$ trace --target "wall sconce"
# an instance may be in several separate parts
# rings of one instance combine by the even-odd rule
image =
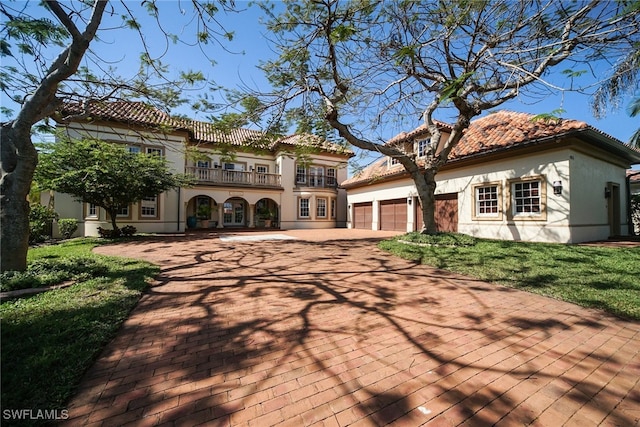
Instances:
[[[349,203],[348,207],[349,211],[351,209],[351,205]]]
[[[607,187],[605,189],[604,195],[605,199],[607,199],[611,197],[611,189]]]
[[[410,207],[412,204],[412,197],[408,197],[407,199],[407,203]]]
[[[555,181],[552,183],[553,189],[555,195],[560,195],[562,192],[562,182],[558,180],[559,181]]]

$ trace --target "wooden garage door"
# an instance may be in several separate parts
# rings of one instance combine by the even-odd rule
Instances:
[[[357,229],[365,229],[372,230],[372,202],[367,203],[357,203],[353,205],[353,219],[354,223],[353,227]]]
[[[397,231],[406,231],[407,223],[407,201],[405,197],[401,199],[398,199],[382,201],[380,203],[380,230]]]
[[[457,193],[444,194],[436,195],[435,219],[439,232],[457,232],[458,218],[458,214]],[[416,222],[418,231],[422,229],[423,222],[420,204],[416,203]]]

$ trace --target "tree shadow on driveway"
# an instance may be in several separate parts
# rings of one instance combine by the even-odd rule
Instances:
[[[120,332],[86,376],[70,406],[70,424],[102,422],[109,425],[133,423],[192,425],[206,422],[212,425],[347,425],[358,422],[364,425],[419,425],[433,420],[451,424],[490,425],[497,423],[559,425],[568,421],[577,424],[583,419],[629,426],[637,422],[638,395],[636,391],[640,367],[634,358],[640,341],[639,324],[610,319],[597,312],[554,300],[485,283],[389,256],[376,248],[373,240],[326,241],[226,242],[210,239],[126,243],[113,250],[130,257],[140,257],[163,266],[157,284],[145,295]]]

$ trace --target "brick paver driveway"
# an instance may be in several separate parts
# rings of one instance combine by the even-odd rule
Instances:
[[[640,325],[543,297],[488,284],[398,259],[376,249],[375,241],[348,229],[316,232],[290,232],[297,240],[248,241],[222,241],[216,236],[167,238],[100,248],[100,252],[148,259],[163,266],[160,277],[86,376],[69,407],[72,425],[166,425],[333,426],[503,425],[578,426],[605,425],[634,426],[640,418]]]

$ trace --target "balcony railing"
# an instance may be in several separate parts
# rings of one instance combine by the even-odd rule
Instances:
[[[244,171],[191,167],[186,167],[187,173],[195,177],[197,183],[201,184],[220,185],[243,186],[248,186],[281,187],[281,178],[279,174],[260,173],[253,171],[248,172]]]
[[[335,176],[331,176],[310,174],[305,174],[297,173],[295,180],[295,185],[298,187],[307,187],[326,188],[336,189],[338,186],[337,180]]]

